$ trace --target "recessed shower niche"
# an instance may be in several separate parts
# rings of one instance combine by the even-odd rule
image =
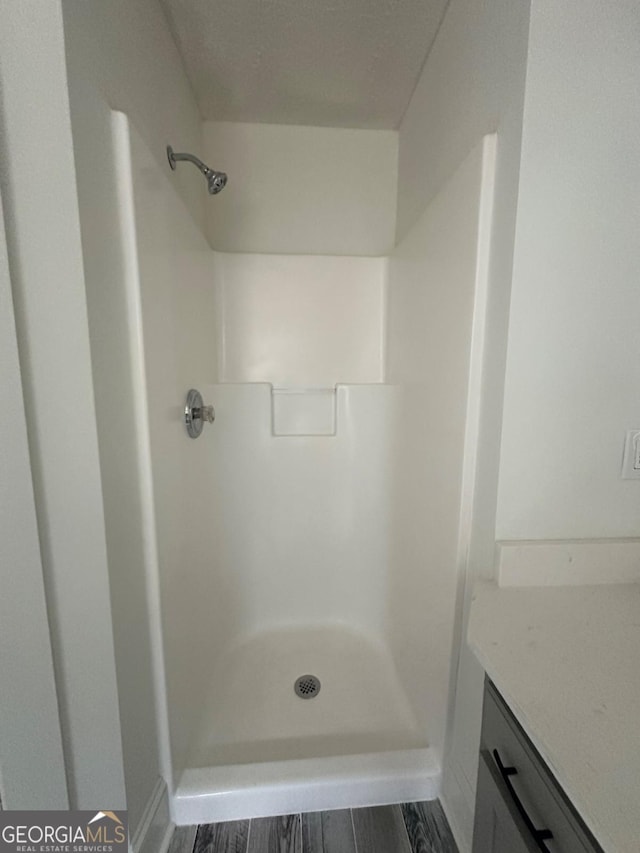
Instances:
[[[488,138],[470,154],[388,257],[213,252],[184,207],[171,182],[123,115],[113,114],[131,317],[132,350],[144,403],[136,414],[140,445],[145,449],[150,595],[157,605],[156,682],[174,821],[180,824],[435,797],[440,781],[464,528],[461,522],[474,445],[474,378],[482,336],[486,275],[482,260],[490,223],[494,139]],[[181,418],[187,389],[198,388],[217,416],[196,441],[189,440]],[[313,673],[323,687],[311,701],[301,701],[292,686],[305,673]],[[229,180],[220,199],[246,177],[228,170]]]

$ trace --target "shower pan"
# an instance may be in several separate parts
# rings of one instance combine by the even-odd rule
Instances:
[[[150,607],[154,614],[157,706],[173,820],[182,824],[435,798],[438,794],[445,743],[450,675],[455,663],[455,624],[468,531],[465,526],[473,469],[475,392],[481,348],[486,270],[482,261],[490,220],[493,142],[490,138],[469,156],[389,258],[228,254],[212,252],[173,189],[169,170],[161,170],[134,129],[122,117],[114,123],[131,323],[132,371],[143,401],[135,418],[144,464]],[[190,428],[198,421],[197,442],[185,430],[185,410]]]

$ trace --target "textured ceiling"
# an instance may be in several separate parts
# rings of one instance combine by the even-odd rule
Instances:
[[[204,119],[380,129],[398,127],[446,7],[448,0],[160,0],[180,51]]]

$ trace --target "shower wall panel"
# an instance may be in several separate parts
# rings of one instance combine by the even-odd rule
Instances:
[[[486,323],[487,329],[483,368],[482,405],[476,491],[477,497],[473,515],[474,534],[467,559],[470,577],[492,576],[506,352],[521,149],[524,98],[529,42],[528,36],[530,8],[531,0],[498,0],[494,2],[451,0],[400,126],[397,236],[400,241],[421,215],[423,210],[485,133],[498,133],[494,221],[491,236],[491,290]],[[445,762],[442,799],[461,849],[471,848],[484,676],[475,656],[463,646],[460,657],[454,720],[450,728],[450,749]],[[550,63],[545,70],[557,81],[563,74]],[[549,5],[568,15],[573,15],[566,3]],[[553,94],[570,90],[570,86],[555,86]],[[590,91],[584,81],[579,88],[584,94]],[[559,124],[569,127],[566,112]],[[554,149],[554,163],[560,162]],[[460,632],[464,638],[466,620]],[[582,23],[590,16],[582,14]]]
[[[189,740],[203,695],[202,675],[211,653],[212,626],[220,626],[225,621],[225,601],[215,593],[209,595],[213,548],[210,519],[210,498],[202,481],[206,467],[207,444],[189,440],[182,420],[186,391],[214,380],[216,356],[213,290],[210,277],[211,252],[169,179],[167,169],[162,171],[133,127],[131,131],[131,184],[133,203],[132,239],[138,278],[131,286],[139,292],[138,328],[131,330],[143,346],[142,390],[146,389],[146,404],[138,414],[142,443],[151,442],[147,461],[152,482],[154,523],[145,533],[154,541],[147,553],[158,561],[148,569],[158,579],[173,776],[177,779],[184,766]]]
[[[338,383],[371,383],[383,381],[383,356],[386,265],[385,258],[215,253],[214,274],[218,296],[220,382],[269,382],[278,387],[331,387]]]
[[[383,385],[386,289],[386,258],[215,253],[213,267],[217,303],[219,383],[207,392],[216,406],[216,425],[209,438],[211,471],[209,482],[217,560],[210,593],[225,596],[234,631],[221,635],[221,642],[263,630],[342,623],[384,642],[385,604],[388,565],[390,422],[394,390]]]
[[[242,636],[269,629],[320,626],[339,622],[381,642],[385,633],[385,592],[388,584],[390,453],[390,418],[394,389],[381,385],[337,386],[335,436],[273,436],[269,384],[227,384],[207,387],[207,396],[216,403],[216,428],[202,438],[211,462],[211,474],[202,485],[216,546],[215,568],[200,592],[206,599],[224,600],[227,623],[218,625],[219,641],[216,648]]]
[[[401,679],[439,759],[443,757],[457,592],[464,565],[460,535],[463,471],[474,452],[474,436],[468,436],[467,418],[472,332],[478,268],[479,228],[484,158],[482,144],[473,151],[431,203],[393,253],[389,264],[388,381],[398,386],[393,453],[391,566],[387,599],[390,643]]]

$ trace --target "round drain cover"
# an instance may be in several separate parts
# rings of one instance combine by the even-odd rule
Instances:
[[[301,676],[295,681],[294,690],[297,696],[303,699],[311,699],[319,694],[321,687],[320,681],[316,676],[309,674]]]

